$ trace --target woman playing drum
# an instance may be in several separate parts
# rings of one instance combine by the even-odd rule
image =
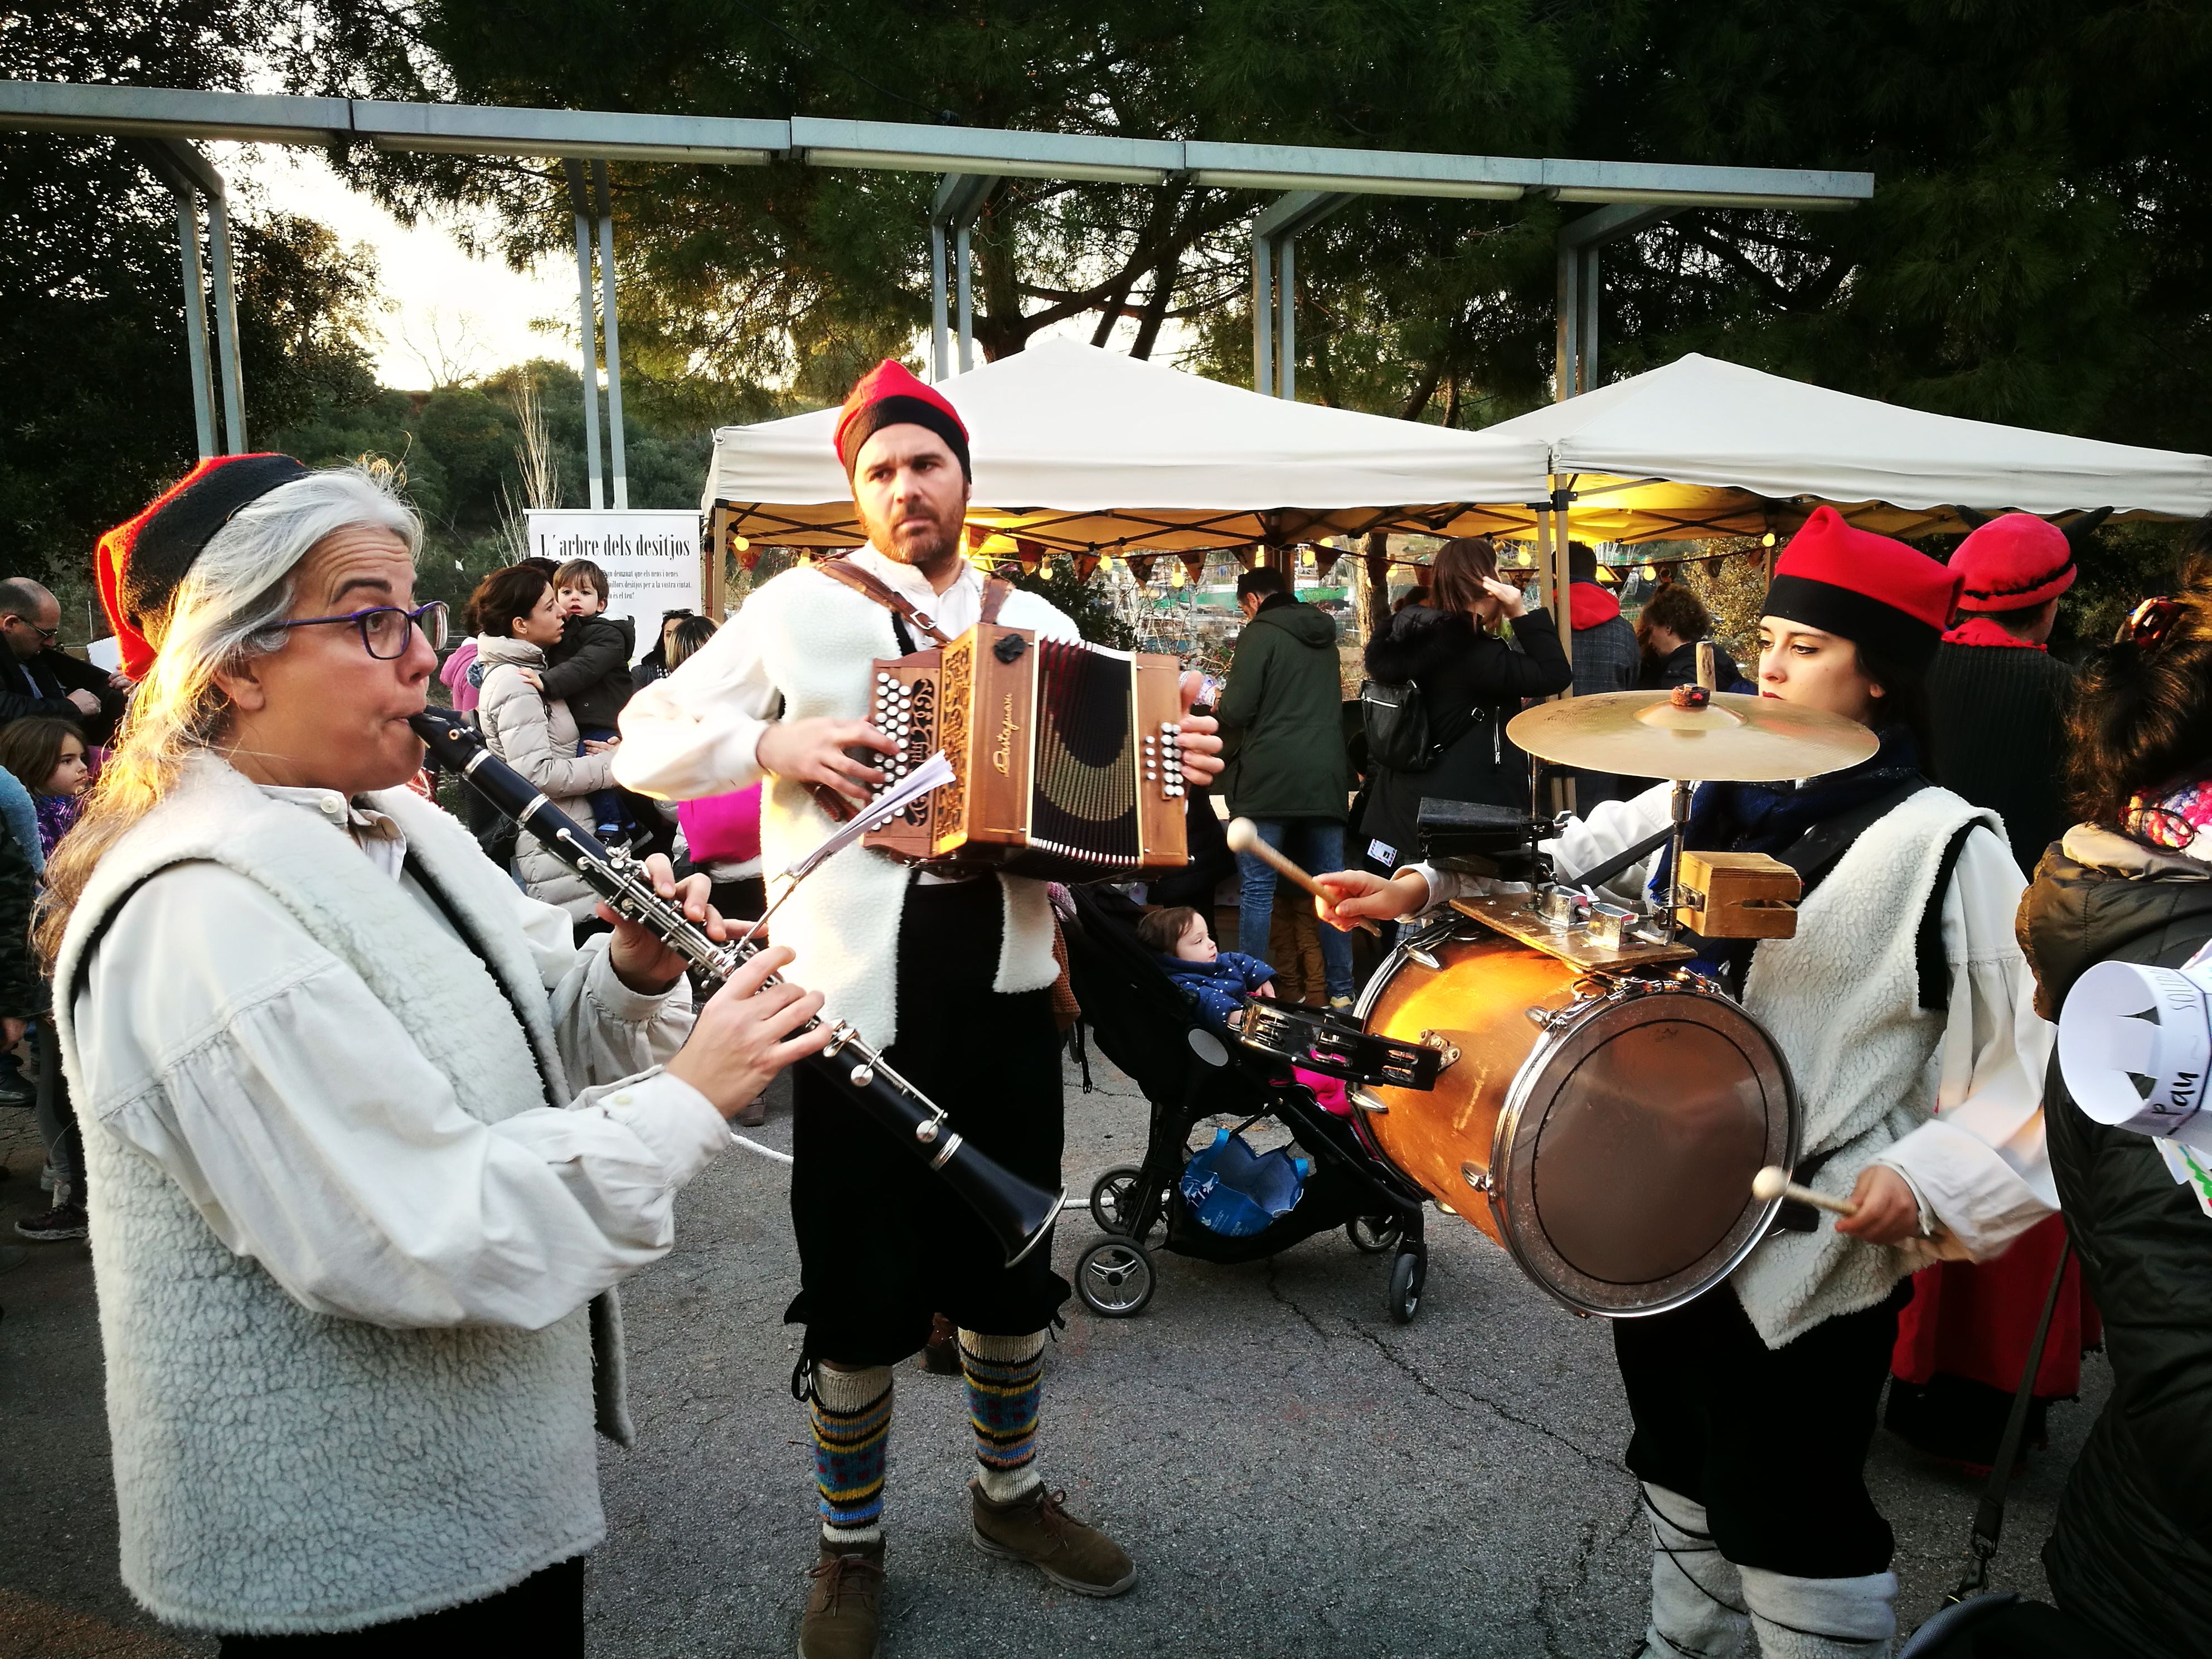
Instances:
[[[1717,1293],[1665,1314],[1613,1322],[1616,1350],[1635,1425],[1626,1462],[1643,1483],[1654,1537],[1653,1605],[1644,1652],[1662,1659],[1735,1653],[1752,1624],[1768,1657],[1887,1654],[1895,1629],[1892,1531],[1868,1496],[1863,1472],[1908,1273],[1932,1258],[1929,1238],[1939,1230],[1985,1259],[2057,1207],[2044,1145],[2039,1097],[2052,1031],[2037,1015],[2011,921],[2024,884],[1996,817],[1922,778],[1928,752],[1924,677],[1957,587],[1945,568],[1900,543],[1854,529],[1825,506],[1814,514],[1779,560],[1759,627],[1759,693],[1856,719],[1879,735],[1880,750],[1859,766],[1795,784],[1703,784],[1695,793],[1684,843],[1692,849],[1787,854],[1818,825],[1844,850],[1810,869],[1795,939],[1689,940],[1784,1050],[1802,1095],[1805,1132],[1797,1180],[1857,1206],[1832,1227],[1771,1232]],[[1474,882],[1416,864],[1389,879],[1351,872],[1322,877],[1324,921],[1407,916],[1462,894]],[[1571,823],[1551,849],[1563,879],[1647,838],[1669,821],[1669,788],[1664,785]],[[1614,884],[1633,896],[1666,878],[1664,852]]]

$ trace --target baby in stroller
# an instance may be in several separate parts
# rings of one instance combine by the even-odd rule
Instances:
[[[1218,951],[1204,917],[1194,908],[1178,906],[1146,911],[1137,926],[1138,936],[1177,988],[1200,1010],[1212,1027],[1224,1031],[1249,994],[1273,998],[1275,970],[1270,964],[1239,953]]]
[[[1228,1035],[1231,1023],[1249,996],[1274,997],[1273,966],[1249,956],[1218,951],[1203,915],[1191,907],[1170,907],[1146,911],[1137,924],[1138,936],[1176,988],[1214,1030]],[[1323,1109],[1338,1116],[1349,1116],[1350,1107],[1345,1085],[1339,1079],[1294,1067],[1294,1079],[1312,1091]]]

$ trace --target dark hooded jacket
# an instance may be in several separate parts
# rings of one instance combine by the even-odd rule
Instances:
[[[1341,679],[1335,622],[1316,608],[1279,594],[1268,596],[1239,635],[1216,714],[1226,738],[1227,763],[1222,789],[1232,814],[1264,821],[1304,819],[1344,822],[1352,784],[1350,763],[1341,738]]]
[[[634,689],[628,660],[635,648],[635,624],[629,617],[569,617],[563,624],[563,639],[547,653],[549,665],[542,671],[543,694],[547,700],[565,700],[580,730],[612,729]]]
[[[2054,1055],[2045,1092],[2047,1138],[2064,1217],[2104,1322],[2115,1387],[2069,1476],[2043,1560],[2061,1609],[2108,1636],[2122,1652],[2159,1659],[2193,1659],[2205,1651],[2204,1609],[2212,1606],[2212,1218],[2172,1176],[2150,1138],[2093,1122],[2073,1104]],[[2057,1019],[2069,990],[2087,969],[2106,960],[2177,966],[2212,936],[2212,866],[2148,848],[2111,831],[2078,826],[2047,853],[2021,904],[2018,933],[2037,978],[2039,1012]]]

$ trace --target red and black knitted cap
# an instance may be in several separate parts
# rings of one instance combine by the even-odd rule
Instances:
[[[869,437],[884,427],[905,423],[918,424],[942,437],[959,461],[964,477],[972,478],[968,430],[949,401],[895,361],[884,360],[855,386],[844,403],[834,447],[850,478],[860,451]]]
[[[2064,530],[2032,514],[2011,513],[1996,516],[1972,531],[1953,555],[1949,568],[1964,580],[1958,607],[1963,611],[1999,613],[2029,609],[2064,593],[2074,583],[2078,574],[2072,542]]]
[[[1822,505],[1811,514],[1778,559],[1761,614],[1780,617],[1842,637],[1882,654],[1923,668],[1931,661],[1952,614],[1960,580],[1957,573],[1899,541],[1853,527],[1831,506]]]
[[[240,508],[278,488],[307,475],[308,468],[295,459],[277,453],[215,457],[204,461],[133,518],[101,536],[96,552],[96,577],[102,603],[118,638],[123,672],[134,680],[144,678],[156,653],[145,635],[145,626],[166,612],[182,580],[210,541]]]

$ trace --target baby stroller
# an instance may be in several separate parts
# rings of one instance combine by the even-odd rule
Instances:
[[[1074,1268],[1075,1288],[1087,1307],[1106,1317],[1131,1317],[1143,1310],[1154,1291],[1153,1249],[1224,1264],[1261,1260],[1317,1233],[1342,1225],[1357,1249],[1393,1256],[1386,1305],[1393,1319],[1403,1324],[1416,1316],[1425,1281],[1424,1194],[1370,1152],[1348,1121],[1329,1114],[1279,1060],[1244,1049],[1204,1024],[1136,937],[1139,908],[1110,888],[1075,888],[1076,916],[1065,928],[1072,983],[1091,1042],[1140,1086],[1151,1107],[1144,1162],[1110,1169],[1092,1186],[1090,1210],[1106,1237],[1083,1252]],[[1192,1129],[1201,1119],[1223,1115],[1275,1119],[1289,1128],[1311,1165],[1286,1212],[1233,1234],[1206,1224],[1185,1191]],[[1220,1136],[1211,1153],[1232,1179],[1245,1159],[1240,1141]]]

